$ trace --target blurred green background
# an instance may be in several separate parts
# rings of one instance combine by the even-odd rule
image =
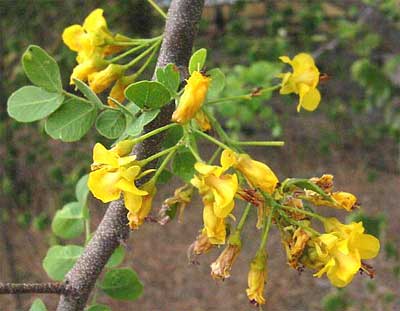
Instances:
[[[364,221],[368,231],[382,238],[382,253],[376,261],[377,281],[368,281],[365,276],[344,290],[335,290],[321,280],[312,280],[309,271],[298,277],[295,271],[282,273],[272,272],[267,290],[268,310],[400,310],[398,290],[400,275],[398,224],[392,220],[400,217],[399,205],[400,95],[400,2],[396,0],[299,1],[236,1],[232,4],[208,5],[205,10],[195,48],[207,47],[209,67],[219,66],[225,73],[227,83],[222,96],[239,95],[257,87],[270,85],[283,67],[277,58],[282,55],[292,56],[303,51],[313,54],[322,73],[326,73],[329,79],[321,84],[322,102],[316,113],[296,112],[296,99],[290,96],[268,95],[249,102],[229,102],[216,106],[216,112],[233,135],[248,138],[286,140],[286,146],[281,149],[253,150],[258,158],[270,164],[280,177],[311,177],[327,172],[336,175],[338,186],[359,196],[364,208],[355,217]],[[51,140],[44,132],[42,123],[20,124],[9,118],[6,109],[6,100],[12,92],[27,82],[20,65],[20,57],[29,44],[39,44],[57,59],[66,86],[75,61],[74,54],[62,44],[61,35],[64,28],[75,23],[80,23],[91,10],[98,7],[104,8],[110,30],[135,36],[148,36],[162,32],[163,21],[144,0],[80,1],[37,0],[23,1],[0,0],[0,160],[1,281],[34,281],[47,280],[41,261],[48,247],[57,241],[49,229],[52,217],[57,209],[73,199],[75,182],[88,171],[93,143],[101,138],[93,131],[82,142],[69,144]],[[184,225],[170,224],[167,228],[147,227],[134,235],[131,245],[132,251],[124,263],[134,267],[145,284],[145,295],[134,303],[109,302],[106,297],[99,298],[113,306],[114,310],[130,309],[143,310],[250,310],[245,297],[246,259],[240,260],[232,278],[221,285],[209,280],[207,260],[199,267],[187,267],[185,258],[186,248],[194,238],[199,227],[200,207],[191,209]],[[0,310],[27,310],[33,297],[0,297]],[[270,259],[276,269],[288,270],[276,238],[277,256]],[[90,207],[98,224],[104,210],[94,199]],[[47,295],[44,300],[52,311],[57,299]],[[173,188],[173,184],[160,192],[159,203]]]

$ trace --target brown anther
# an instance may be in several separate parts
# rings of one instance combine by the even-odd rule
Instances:
[[[322,83],[329,81],[331,78],[331,76],[326,73],[321,73],[319,77],[319,82]]]
[[[372,279],[375,277],[375,269],[370,265],[369,265],[362,261],[360,271],[359,269],[360,274],[364,274],[364,273]]]

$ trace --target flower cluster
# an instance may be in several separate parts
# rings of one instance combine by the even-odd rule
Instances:
[[[124,91],[129,84],[133,83],[143,70],[144,68],[139,69],[136,73],[129,75],[125,75],[128,69],[137,63],[143,56],[143,54],[126,64],[122,64],[116,63],[121,59],[147,46],[152,42],[159,42],[158,39],[140,39],[136,40],[120,34],[113,34],[108,28],[102,9],[95,9],[85,19],[83,25],[74,24],[68,27],[64,30],[62,37],[65,44],[73,51],[77,52],[76,60],[78,64],[74,69],[69,80],[71,85],[75,84],[74,79],[80,80],[84,82],[87,81],[91,89],[96,93],[101,93],[111,87],[109,95],[114,100],[108,100],[109,105],[115,107],[115,101],[122,103],[125,99]],[[114,55],[126,50],[126,48],[134,47],[118,56]],[[151,46],[144,54],[148,54],[155,46]],[[110,58],[110,56],[115,56],[114,58]]]
[[[189,249],[190,258],[209,252],[225,245],[224,249],[211,265],[211,276],[218,281],[229,278],[235,262],[242,250],[242,231],[252,210],[257,212],[256,230],[261,234],[258,250],[249,264],[247,295],[251,303],[258,305],[265,304],[264,290],[267,279],[267,242],[270,229],[274,226],[279,230],[289,266],[300,271],[308,268],[314,271],[314,276],[320,277],[326,274],[333,286],[342,287],[348,285],[359,270],[367,270],[363,260],[375,257],[379,251],[379,239],[365,233],[362,223],[341,224],[336,218],[327,218],[314,211],[314,207],[326,206],[349,212],[359,207],[356,196],[348,192],[334,190],[333,176],[328,174],[308,179],[289,178],[280,182],[273,170],[266,164],[254,159],[241,148],[246,145],[277,146],[277,142],[243,142],[231,139],[208,108],[207,93],[213,79],[199,69],[191,74],[182,93],[177,93],[176,100],[178,104],[172,116],[172,123],[138,137],[121,141],[109,150],[100,144],[94,145],[93,162],[88,184],[93,195],[106,203],[123,197],[127,211],[127,221],[132,229],[137,229],[147,219],[157,219],[150,215],[158,178],[171,160],[175,161],[172,169],[187,165],[175,156],[183,150],[194,159],[186,170],[193,172],[193,177],[186,179],[186,184],[176,189],[173,196],[165,200],[158,213],[160,224],[166,224],[178,210],[181,222],[183,212],[191,202],[194,190],[201,196],[203,225],[196,239]],[[283,94],[294,93],[300,95],[298,109],[315,110],[320,102],[320,94],[316,87],[319,81],[319,71],[310,55],[302,53],[291,59],[283,55],[280,60],[293,66],[293,72],[281,74],[282,83],[273,87]],[[133,145],[172,127],[180,127],[183,134],[175,145],[140,161],[131,155]],[[197,140],[203,138],[217,146],[213,156],[206,162],[198,152]],[[161,157],[156,169],[145,169],[146,165]],[[320,221],[326,230],[321,234],[316,228],[314,221]],[[236,222],[237,210],[241,211],[240,219]],[[219,155],[219,165],[213,162]],[[205,132],[215,130],[214,136]],[[262,89],[251,96],[262,93]]]

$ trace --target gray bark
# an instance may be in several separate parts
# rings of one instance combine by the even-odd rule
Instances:
[[[68,294],[61,296],[57,311],[76,311],[83,310],[92,289],[102,270],[117,246],[128,238],[129,230],[127,223],[127,211],[122,200],[118,200],[110,203],[104,216],[93,237],[76,263],[66,276],[65,283]],[[169,63],[174,63],[181,69],[184,77],[187,73],[182,69],[187,67],[192,50],[193,43],[204,4],[204,0],[174,0],[169,8],[164,37],[157,63],[157,67],[162,67]],[[145,158],[159,151],[163,135],[157,135],[135,146],[133,153],[140,159]],[[144,131],[150,131],[169,123],[174,106],[170,104],[165,107],[154,121],[146,127]]]

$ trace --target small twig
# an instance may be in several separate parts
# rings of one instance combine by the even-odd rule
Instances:
[[[0,294],[17,294],[36,293],[59,294],[66,294],[66,287],[64,283],[0,283]]]

